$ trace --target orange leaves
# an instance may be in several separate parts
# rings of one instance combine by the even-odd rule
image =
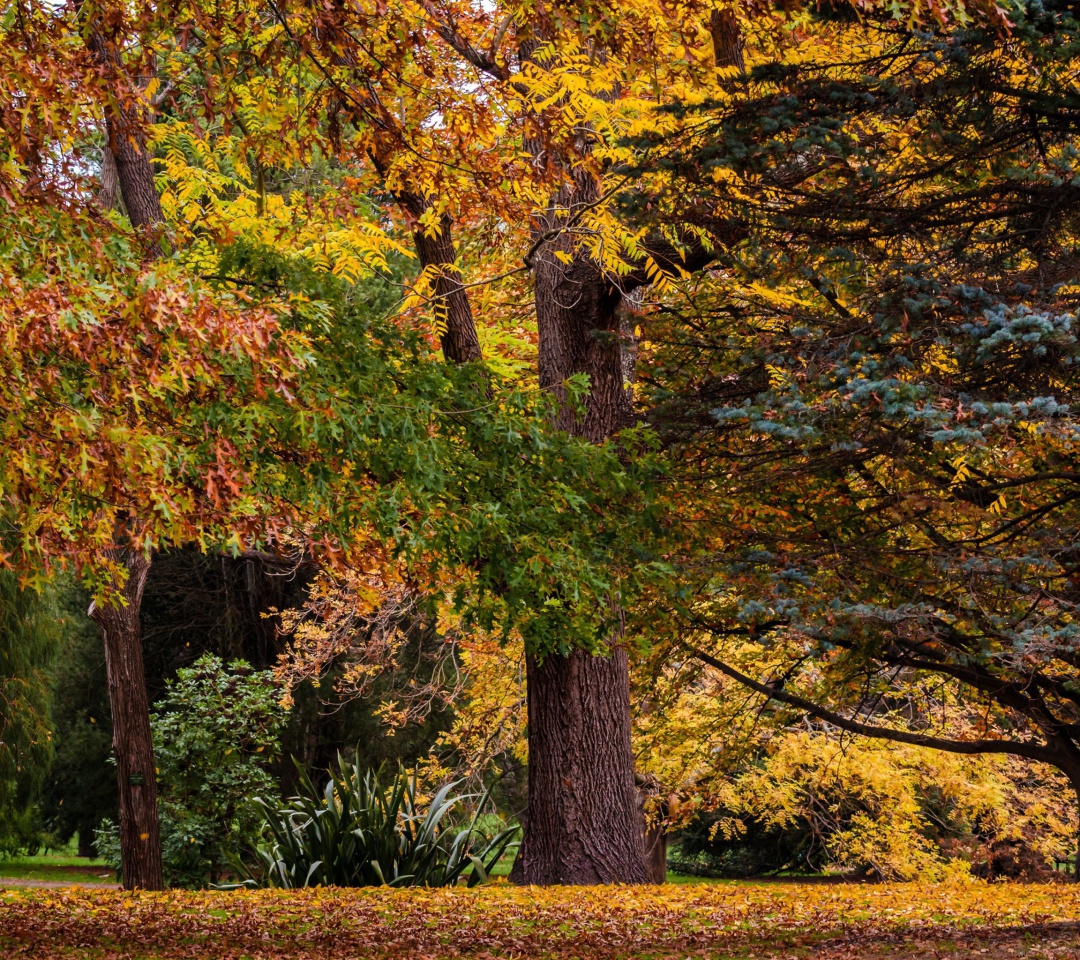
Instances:
[[[0,408],[0,485],[12,515],[23,531],[22,554],[39,558],[85,558],[122,531],[141,545],[221,539],[252,524],[251,510],[242,497],[249,457],[243,425],[248,406],[267,396],[284,403],[308,353],[305,337],[282,329],[276,309],[251,304],[242,295],[213,293],[166,260],[143,266],[133,240],[92,219],[25,205],[0,226],[7,239],[0,250]],[[289,511],[267,504],[285,522]]]
[[[716,956],[827,957],[949,956],[958,958],[1013,955],[1038,956],[1037,947],[1077,945],[1076,933],[1068,927],[1080,909],[1080,890],[1070,886],[950,884],[936,886],[828,884],[720,884],[687,886],[518,889],[498,885],[466,890],[317,889],[296,891],[124,893],[69,890],[0,895],[0,945],[20,956],[36,958],[103,956],[176,958],[489,957],[606,958]]]

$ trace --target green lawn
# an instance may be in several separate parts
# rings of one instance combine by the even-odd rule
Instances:
[[[8,859],[0,859],[0,879],[11,879],[83,884],[115,882],[115,873],[100,860],[77,857],[67,852],[34,856],[24,856]]]

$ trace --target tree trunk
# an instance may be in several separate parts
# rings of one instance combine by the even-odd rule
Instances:
[[[78,834],[77,845],[77,856],[81,858],[93,858],[97,856],[93,835],[87,831],[80,830]]]
[[[114,557],[123,561],[129,573],[121,594],[125,604],[92,605],[89,613],[102,630],[112,718],[114,754],[117,768],[119,803],[119,826],[123,884],[126,889],[160,890],[164,888],[157,805],[157,792],[152,739],[144,674],[139,614],[143,592],[151,561],[139,550],[114,551]]]
[[[125,889],[163,889],[163,879],[155,768],[142,654],[140,619],[141,599],[151,560],[141,552],[129,550],[118,543],[106,555],[125,564],[129,574],[121,592],[124,605],[91,606],[91,615],[103,632],[118,782],[122,876]],[[115,34],[101,21],[93,21],[85,31],[86,42],[100,70],[110,79],[115,95],[104,111],[108,141],[105,148],[113,163],[103,162],[103,190],[115,189],[110,182],[115,177],[130,223],[148,233],[148,257],[157,258],[164,252],[160,230],[164,221],[144,129],[151,118],[130,85]],[[75,7],[81,16],[85,5],[78,0]]]
[[[643,821],[633,775],[627,655],[620,649],[607,658],[576,651],[565,657],[551,655],[538,664],[534,657],[527,657],[529,762],[528,767],[528,805],[523,842],[510,879],[519,884],[591,884],[617,882],[644,883],[651,879],[644,860]]]
[[[739,73],[745,73],[744,44],[740,26],[732,10],[715,10],[711,12],[709,28],[713,44],[715,61],[717,68],[736,68]]]
[[[528,802],[523,841],[510,879],[519,884],[647,883],[652,879],[645,859],[645,822],[634,779],[627,653],[613,636],[612,653],[606,657],[576,651],[565,657],[553,654],[538,663],[534,657],[527,660],[528,704]],[[581,251],[571,229],[575,214],[597,198],[599,186],[588,172],[575,169],[572,180],[557,193],[533,235],[550,237],[534,252],[534,286],[539,338],[539,385],[565,401],[564,381],[573,374],[586,373],[591,387],[582,415],[562,402],[556,426],[599,443],[633,422],[626,361],[620,338],[622,295]],[[543,155],[543,145],[529,145],[535,155]],[[571,255],[569,264],[556,256],[556,251]]]
[[[119,208],[119,180],[114,153],[107,142],[102,149],[100,184],[96,199],[100,208],[105,211],[109,211]]]
[[[651,883],[662,884],[667,881],[667,852],[668,840],[667,835],[662,826],[648,826],[646,830],[646,860]]]
[[[655,802],[656,808],[653,812],[653,823],[646,816],[645,841],[645,849],[646,865],[652,882],[658,884],[665,883],[667,878],[667,851],[668,841],[665,823],[669,810],[669,802],[662,798],[662,788],[658,779],[648,776],[636,775],[638,803],[644,812],[650,801]]]
[[[482,356],[477,332],[467,294],[456,264],[456,253],[453,246],[451,218],[444,213],[439,220],[439,233],[429,237],[422,228],[414,230],[413,236],[415,248],[422,268],[436,270],[434,313],[439,326],[440,342],[444,357],[450,363],[478,362]],[[418,220],[430,206],[420,195],[402,192],[396,196],[398,203],[413,221]]]
[[[134,89],[123,89],[130,85],[117,44],[100,23],[93,23],[87,35],[87,45],[99,67],[109,78],[116,93],[105,112],[106,129],[108,137],[107,149],[113,154],[115,174],[129,219],[133,226],[154,232],[164,221],[145,135],[145,128],[148,120],[146,107],[140,105]],[[161,254],[161,237],[153,233],[151,255]]]
[[[1075,882],[1080,882],[1080,822],[1078,822],[1077,832],[1074,838],[1074,860],[1072,874],[1072,880]],[[1078,813],[1080,813],[1080,777],[1070,773],[1067,771],[1063,771],[1069,779],[1072,787],[1076,796]]]

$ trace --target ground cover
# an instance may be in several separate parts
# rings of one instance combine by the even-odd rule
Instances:
[[[60,883],[108,883],[115,880],[115,872],[102,861],[68,855],[37,855],[0,860],[0,886],[4,885],[4,880],[17,880],[27,882]]]
[[[0,892],[0,955],[38,960],[97,958],[253,960],[409,957],[422,958],[634,958],[860,958],[1060,958],[1080,955],[1080,888],[1069,885],[986,885],[730,884],[651,888],[515,888],[500,882],[480,889],[412,890],[383,889],[135,894],[83,889]]]

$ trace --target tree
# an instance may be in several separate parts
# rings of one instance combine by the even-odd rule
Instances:
[[[632,227],[615,202],[641,152],[627,137],[671,125],[660,104],[725,97],[730,75],[747,59],[736,26],[765,46],[789,17],[748,8],[729,18],[705,3],[502,4],[382,1],[350,5],[170,3],[138,11],[129,24],[162,91],[162,119],[146,143],[163,154],[161,209],[177,249],[184,296],[207,297],[203,311],[231,302],[215,331],[232,335],[246,318],[260,331],[258,347],[239,351],[256,373],[199,387],[241,411],[200,422],[197,412],[171,437],[188,458],[177,473],[206,487],[205,500],[169,476],[169,493],[183,491],[181,518],[139,542],[201,542],[284,529],[308,507],[319,523],[338,517],[330,547],[371,521],[352,553],[379,563],[389,541],[416,566],[437,554],[460,575],[458,600],[469,594],[525,639],[530,685],[530,810],[516,878],[533,883],[645,880],[642,823],[633,781],[624,616],[640,575],[663,567],[648,547],[648,524],[618,510],[637,503],[642,431],[633,427],[634,296],[643,288],[701,268],[745,235],[746,226],[691,202],[654,229]],[[402,247],[395,231],[409,233],[421,270],[398,320],[401,329],[436,342],[456,369],[434,378],[415,346],[382,367],[391,385],[442,383],[453,406],[432,407],[437,390],[426,386],[398,454],[421,452],[440,468],[423,475],[402,456],[396,476],[352,441],[373,439],[345,416],[345,379],[304,381],[312,392],[293,417],[288,404],[264,401],[267,379],[294,399],[300,347],[326,336],[325,318],[284,270],[247,260],[243,274],[221,269],[238,258],[222,251],[238,236],[293,263],[305,258],[352,280]],[[533,518],[496,516],[505,503],[538,505],[512,487],[538,478],[551,501]],[[497,381],[524,377],[525,358],[547,399]],[[466,504],[470,509],[467,533],[431,519]],[[37,115],[44,143],[64,143],[47,112]],[[510,421],[474,415],[477,405],[499,408],[512,397]],[[535,304],[536,351],[521,319],[522,302]],[[506,481],[511,452],[528,466],[492,496],[494,480]],[[371,201],[372,196],[397,205],[397,223]],[[559,534],[552,552],[539,545],[539,533]],[[199,425],[223,443],[195,442]],[[341,357],[327,350],[319,358],[330,370]],[[478,278],[464,284],[464,266],[477,265]],[[44,6],[36,12],[54,29],[55,14]],[[537,412],[548,419],[545,433],[529,420]],[[474,322],[475,304],[484,308],[486,329]],[[387,383],[373,383],[374,396],[387,397]],[[217,460],[193,457],[217,446]],[[307,470],[310,489],[292,485]],[[327,481],[333,466],[347,482]]]
[[[551,425],[597,445],[607,444],[636,421],[633,399],[635,299],[643,288],[698,270],[746,237],[748,226],[725,209],[668,197],[668,219],[632,224],[618,207],[620,188],[640,185],[638,134],[670,129],[670,114],[656,107],[728,98],[729,79],[745,67],[746,34],[762,49],[775,48],[797,33],[800,40],[814,28],[811,15],[686,3],[493,4],[399,0],[392,4],[271,5],[272,23],[241,7],[221,14],[197,5],[200,39],[186,51],[202,64],[217,60],[224,81],[203,122],[241,130],[243,147],[259,156],[260,169],[288,165],[270,132],[299,122],[299,89],[305,89],[303,139],[341,163],[350,193],[361,185],[395,200],[422,269],[408,305],[430,304],[443,355],[454,364],[493,359],[491,327],[512,326],[521,300],[534,304],[536,329],[535,381],[557,401]],[[613,576],[586,636],[525,637],[529,693],[529,807],[515,880],[541,883],[645,880],[642,825],[632,772],[624,612],[634,586]],[[465,285],[462,270],[486,259],[496,263]],[[912,5],[912,21],[956,11]],[[567,582],[542,601],[556,606],[575,587]],[[588,393],[578,405],[573,396],[576,378],[588,378]],[[278,114],[265,108],[268,89],[274,89]],[[835,31],[824,31],[823,46],[836,43]],[[793,18],[799,30],[783,34]]]
[[[483,331],[477,328],[452,236],[462,237],[478,253],[514,259],[497,269],[517,286],[529,271],[536,309],[538,385],[557,400],[551,425],[599,445],[634,423],[627,378],[625,297],[658,273],[649,248],[627,236],[608,213],[603,181],[615,143],[637,110],[653,98],[648,71],[660,85],[684,83],[670,63],[671,44],[702,45],[706,18],[691,5],[672,14],[660,5],[541,8],[407,2],[310,9],[301,5],[273,4],[270,28],[253,9],[195,10],[201,33],[184,53],[223,74],[218,100],[204,122],[239,128],[260,169],[288,166],[280,148],[266,133],[291,121],[294,91],[304,87],[308,119],[299,139],[316,143],[347,170],[349,191],[361,182],[395,200],[423,271],[413,289],[414,301],[434,304],[435,330],[447,361],[473,364],[483,357]],[[646,879],[640,815],[632,772],[626,654],[618,583],[613,578],[594,608],[585,636],[546,634],[526,639],[530,693],[530,805],[516,877],[525,883],[639,881]],[[250,107],[269,88],[276,89],[279,114],[254,116]],[[540,601],[555,611],[577,587],[568,581]],[[680,57],[691,81],[709,81],[712,68]],[[589,393],[575,403],[574,378],[588,378]],[[496,595],[507,587],[490,577]],[[668,243],[656,256],[674,256]],[[498,557],[480,561],[496,568]]]
[[[24,589],[11,571],[0,571],[0,855],[8,855],[37,845],[40,826],[35,820],[33,802],[47,772],[53,753],[50,707],[49,670],[57,651],[58,635],[54,622],[55,611],[50,596],[39,596],[31,589]]]
[[[138,517],[121,515],[116,543],[105,551],[105,559],[119,569],[118,580],[108,597],[95,599],[88,610],[103,635],[113,734],[113,756],[116,761],[124,883],[129,888],[160,889],[164,886],[155,763],[143,663],[140,612],[151,555],[146,546],[130,543],[127,534],[141,525]],[[102,154],[109,157],[130,224],[146,236],[145,253],[149,258],[161,253],[163,219],[145,132],[149,118],[143,92],[130,83],[123,61],[119,11],[107,7],[99,14],[79,2],[76,10],[86,20],[81,26],[92,58],[112,93],[103,105],[106,139]]]
[[[914,33],[891,21],[833,25],[846,53],[790,68],[777,61],[755,64],[733,103],[676,109],[678,131],[656,140],[656,190],[628,202],[648,220],[677,216],[688,195],[746,225],[745,241],[721,256],[710,279],[686,287],[682,304],[664,304],[654,327],[656,366],[650,370],[655,420],[680,462],[679,507],[704,523],[705,534],[684,552],[682,623],[693,655],[758,693],[847,731],[966,754],[1007,753],[1055,765],[1080,793],[1075,637],[1075,489],[1076,234],[1080,204],[1074,173],[1079,117],[1074,81],[1080,37],[1072,8],[1034,5],[1014,11],[1011,37],[978,26]],[[877,720],[902,704],[907,711],[905,725]],[[968,733],[955,737],[944,720],[966,718]]]
[[[5,109],[13,111],[5,128],[11,159],[1,179],[6,198],[2,319],[8,343],[19,344],[5,355],[5,442],[23,448],[27,455],[5,467],[3,486],[22,536],[15,553],[31,567],[37,559],[72,558],[98,567],[99,593],[91,609],[104,634],[119,789],[126,883],[146,888],[161,887],[154,770],[138,629],[139,602],[154,541],[165,531],[175,536],[192,517],[190,489],[166,455],[168,424],[187,405],[223,372],[214,352],[235,356],[235,348],[257,363],[270,358],[266,313],[242,334],[229,311],[191,298],[191,286],[148,263],[161,253],[160,212],[144,138],[145,100],[127,81],[122,63],[123,17],[117,9],[79,9],[81,24],[65,10],[28,4],[4,21]],[[101,109],[125,206],[136,235],[116,235],[86,203],[85,176],[69,146],[85,135]],[[209,460],[223,467],[223,446]],[[205,503],[222,504],[212,487]]]

